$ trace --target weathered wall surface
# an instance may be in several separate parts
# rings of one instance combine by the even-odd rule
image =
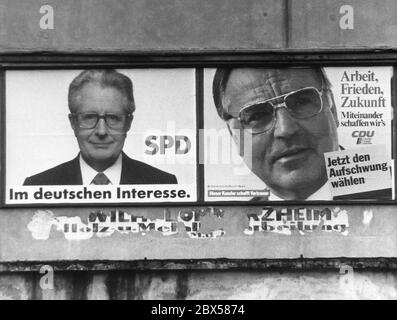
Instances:
[[[395,260],[397,247],[395,229],[397,217],[393,206],[350,206],[335,207],[306,206],[318,211],[296,210],[292,207],[275,206],[266,220],[254,220],[270,210],[259,207],[224,207],[199,209],[194,207],[194,212],[202,212],[196,218],[198,232],[210,236],[198,237],[179,218],[181,213],[192,212],[187,208],[169,208],[165,212],[160,208],[122,208],[126,213],[121,216],[108,213],[101,217],[103,224],[114,230],[103,235],[90,224],[90,215],[96,209],[8,209],[0,214],[0,223],[3,228],[0,239],[0,298],[5,299],[313,299],[397,299],[397,264]],[[169,223],[178,221],[172,234],[163,224],[148,228],[149,223],[166,218]],[[46,289],[41,282],[50,274],[53,279],[53,289]],[[52,273],[39,272],[43,265],[48,266]],[[310,231],[304,228],[310,225],[317,225],[318,229]],[[214,228],[224,231],[214,237]],[[348,267],[348,274],[339,270],[344,266]],[[131,227],[136,231],[124,232],[126,227]],[[262,221],[266,221],[267,230],[263,229]]]
[[[0,23],[0,49],[23,51],[31,50],[72,51],[116,51],[181,50],[224,49],[279,48],[283,42],[283,1],[237,0],[202,1],[168,0],[114,0],[110,6],[107,0],[78,0],[68,1],[54,0],[49,2],[41,0],[2,0],[0,10],[3,18]],[[54,29],[40,29],[39,23],[42,16],[39,11],[41,6],[50,4],[54,11]]]
[[[291,1],[290,11],[291,17],[289,29],[290,31],[290,48],[335,48],[345,49],[349,47],[365,47],[369,48],[380,47],[384,48],[397,46],[397,40],[395,36],[397,29],[397,25],[395,18],[397,11],[397,5],[396,1],[390,0],[375,1],[367,0],[355,0],[347,2],[343,0],[330,0],[322,1],[311,0],[307,1]]]
[[[130,271],[108,272],[62,272],[54,274],[54,288],[43,290],[39,284],[41,275],[37,273],[16,273],[0,275],[0,299],[127,299],[131,300],[148,299],[200,299],[204,300],[229,299],[283,299],[287,300],[302,299],[397,299],[397,272],[356,272],[353,276],[341,275],[336,271],[295,272],[259,271],[216,272],[212,271],[176,271],[136,272]]]
[[[50,1],[38,0],[1,0],[0,5],[0,52],[58,51],[71,52],[91,52],[102,51],[121,52],[132,51],[137,52],[152,51],[190,51],[307,49],[324,48],[338,49],[343,48],[374,48],[397,47],[395,35],[397,30],[397,3],[393,0],[366,1],[360,0],[349,1],[347,8],[344,0],[311,1],[271,0],[204,0],[200,1],[188,0],[113,0],[111,6],[107,0],[72,0],[68,1],[54,0]],[[51,6],[51,14],[47,9],[47,5]]]
[[[25,261],[94,260],[190,259],[280,259],[289,258],[376,257],[397,257],[397,237],[394,226],[397,225],[397,217],[393,206],[379,206],[347,205],[341,206],[269,206],[198,208],[183,207],[167,208],[143,208],[101,209],[100,215],[95,208],[8,209],[0,212],[0,224],[3,228],[0,234],[0,262]]]

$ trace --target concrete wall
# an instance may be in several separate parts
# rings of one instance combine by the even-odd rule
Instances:
[[[0,263],[17,261],[108,260],[181,259],[215,259],[219,258],[238,259],[257,259],[316,258],[349,257],[353,258],[386,257],[397,257],[397,236],[395,232],[397,217],[394,206],[357,205],[331,206],[304,206],[318,212],[329,209],[329,219],[324,215],[316,221],[313,212],[310,220],[301,209],[300,218],[303,228],[289,229],[298,225],[294,217],[300,206],[280,206],[274,206],[268,222],[269,230],[264,230],[258,226],[258,231],[248,232],[251,224],[256,222],[250,216],[261,216],[264,211],[262,206],[226,206],[211,208],[174,207],[122,208],[123,214],[121,220],[119,215],[114,215],[115,219],[112,223],[110,211],[118,208],[107,208],[101,209],[108,221],[98,225],[98,232],[94,232],[94,227],[89,217],[96,208],[0,209],[0,224],[2,228],[0,235]],[[198,233],[209,236],[200,237],[188,231],[189,223],[185,224],[179,218],[184,212],[202,212],[197,217]],[[157,226],[150,230],[146,228],[128,232],[119,232],[118,228],[136,227],[136,223],[130,221],[130,216],[147,218],[146,225],[151,221]],[[176,230],[172,234],[157,230],[165,218],[165,212],[168,212],[168,223],[173,222]],[[329,225],[331,230],[324,230],[320,227],[312,231],[304,231],[305,225]],[[111,228],[105,233],[101,232],[103,226]],[[277,221],[278,217],[287,221]],[[255,224],[261,226],[261,220]],[[216,235],[217,230],[223,232]],[[272,225],[276,228],[270,231]]]
[[[393,0],[352,0],[347,3],[343,0],[309,1],[275,0],[134,0],[112,0],[112,6],[105,0],[1,0],[0,5],[0,52],[22,52],[41,51],[86,52],[109,51],[117,52],[170,51],[223,51],[296,49],[384,48],[397,46],[395,35],[397,30],[397,3]],[[53,15],[49,20],[45,5],[50,5]]]
[[[262,213],[262,207],[218,207],[224,215],[220,218],[207,214],[200,217],[200,231],[222,228],[227,233],[221,237],[194,238],[180,225],[177,233],[167,236],[156,230],[123,234],[113,233],[106,236],[84,232],[71,235],[65,232],[64,224],[52,225],[77,215],[84,223],[88,219],[89,209],[52,208],[50,215],[43,215],[44,210],[24,209],[3,209],[0,219],[2,230],[0,238],[0,299],[315,299],[397,299],[397,271],[395,226],[397,222],[394,206],[347,205],[333,208],[332,220],[327,220],[324,216],[318,223],[324,225],[345,225],[343,230],[304,232],[296,230],[282,233],[261,230],[251,235],[243,232],[248,229],[250,215]],[[123,208],[128,212],[150,219],[163,216],[162,208]],[[176,220],[177,211],[186,212],[186,208],[169,208],[169,220]],[[52,289],[46,289],[45,279],[54,284]],[[325,206],[307,206],[321,210]],[[284,221],[283,226],[291,225]]]
[[[105,0],[74,0],[70,1],[54,0],[49,2],[41,0],[3,0],[0,11],[3,15],[0,24],[0,51],[16,50],[21,51],[45,50],[54,51],[116,51],[183,50],[273,48],[278,48],[284,41],[283,22],[284,1],[266,0],[220,0],[216,1],[208,0],[197,1],[189,0],[112,0],[112,6]],[[48,3],[54,10],[54,29],[40,29],[40,19],[45,14],[39,14],[40,7]]]
[[[65,272],[55,273],[53,289],[40,289],[40,273],[22,273],[0,274],[0,299],[120,299],[124,300],[157,299],[200,299],[204,300],[229,299],[283,299],[287,300],[302,299],[397,299],[397,275],[396,271],[374,272],[357,272],[352,276],[340,275],[337,270],[329,271],[294,272],[288,271],[222,271],[171,271],[139,272],[129,271],[107,272]]]
[[[322,1],[311,0],[307,1],[291,1],[290,12],[291,19],[289,27],[290,37],[290,47],[303,49],[324,48],[345,49],[349,47],[361,47],[372,48],[377,47],[381,48],[394,47],[397,45],[397,40],[395,36],[397,29],[397,25],[395,18],[397,11],[397,3],[392,0],[373,1],[369,0],[354,0],[350,1],[338,0],[330,0]],[[344,17],[350,17],[349,21],[345,21]],[[350,7],[343,7],[346,5]]]

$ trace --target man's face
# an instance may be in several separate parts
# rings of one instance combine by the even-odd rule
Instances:
[[[91,129],[84,129],[79,127],[75,118],[70,118],[71,124],[78,142],[82,157],[92,167],[98,171],[103,171],[114,163],[122,151],[126,136],[132,121],[129,117],[123,130],[116,130],[109,128],[106,124],[104,119],[100,118],[96,126]],[[127,114],[127,100],[121,92],[114,88],[110,87],[104,87],[94,84],[86,84],[81,90],[76,93],[75,102],[75,108],[74,113],[89,112],[95,113],[102,115],[107,113],[120,114]]]
[[[276,122],[271,130],[261,133],[252,135],[252,154],[243,154],[244,160],[251,168],[252,172],[265,182],[274,194],[285,199],[293,200],[304,199],[317,190],[327,181],[325,163],[323,153],[338,150],[336,117],[335,108],[330,108],[330,100],[324,92],[323,97],[323,110],[318,114],[308,119],[296,119],[284,108],[276,109]],[[223,99],[223,105],[226,111],[234,117],[237,117],[241,108],[249,104],[253,104],[291,92],[306,87],[314,87],[321,90],[322,83],[319,75],[309,69],[234,69],[231,74],[226,87]],[[229,123],[230,129],[242,129],[241,121],[233,118]],[[238,140],[237,136],[232,132],[234,139]]]

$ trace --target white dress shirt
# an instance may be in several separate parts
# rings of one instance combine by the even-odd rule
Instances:
[[[121,153],[115,162],[115,163],[104,171],[103,172],[107,177],[110,180],[110,184],[116,185],[120,184],[121,177],[122,163],[122,157]],[[79,159],[83,185],[87,185],[91,184],[93,179],[98,173],[98,171],[97,171],[87,164],[80,154],[80,155]]]

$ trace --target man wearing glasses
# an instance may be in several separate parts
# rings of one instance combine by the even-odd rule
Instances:
[[[213,95],[218,114],[226,122],[234,140],[238,143],[241,130],[252,138],[252,153],[241,155],[253,173],[261,179],[272,192],[268,200],[332,200],[329,190],[324,157],[324,153],[339,150],[337,131],[338,124],[334,101],[329,82],[323,70],[319,68],[306,68],[272,69],[258,68],[252,69],[242,68],[240,69],[218,69],[214,77],[213,86]]]
[[[81,185],[96,184],[100,185],[111,184],[176,184],[177,180],[175,176],[141,162],[131,159],[122,151],[127,133],[130,129],[135,109],[132,82],[128,77],[114,70],[86,70],[78,75],[69,86],[68,101],[70,111],[69,120],[77,140],[81,152],[75,159],[33,176],[29,177],[25,180],[24,185]]]

